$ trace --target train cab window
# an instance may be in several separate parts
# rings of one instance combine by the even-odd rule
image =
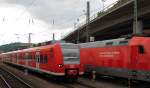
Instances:
[[[145,52],[144,46],[143,45],[139,45],[138,47],[138,51],[140,54],[144,54]]]

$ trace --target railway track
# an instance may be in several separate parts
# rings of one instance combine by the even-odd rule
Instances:
[[[32,88],[32,86],[31,86],[18,77],[13,74],[7,70],[5,70],[1,68],[0,69],[0,84],[1,82],[2,86],[0,86],[0,88]]]
[[[0,75],[0,88],[11,88],[9,84],[8,84],[2,75]]]
[[[77,81],[76,83],[83,86],[87,88],[96,88],[96,87],[89,85],[85,83],[79,82]]]
[[[107,77],[101,77],[101,76],[96,79],[98,80],[93,81],[86,76],[80,77],[77,81],[73,82],[69,82],[64,80],[58,80],[52,77],[46,76],[47,75],[42,75],[39,73],[34,72],[30,71],[29,74],[36,77],[37,78],[41,79],[47,82],[51,85],[52,83],[53,87],[47,86],[43,88],[150,88],[150,87],[137,86],[133,87],[135,86],[128,87],[128,86],[127,82],[128,83],[125,79],[123,80],[124,79],[114,78],[116,79]],[[23,72],[25,70],[19,70]],[[37,84],[37,82],[39,83],[41,82],[36,81]],[[34,88],[40,88],[38,87],[40,86],[36,87]],[[42,88],[44,87],[39,87]]]
[[[67,82],[69,81],[65,82],[66,81],[62,82],[63,81],[57,82],[59,81],[55,82],[55,83],[60,85],[66,88],[101,88],[99,87],[95,87],[94,85],[90,85],[85,82],[81,82],[77,80],[78,81],[72,82]]]
[[[97,88],[89,85],[76,82],[77,83],[68,84],[64,83],[60,83],[60,85],[64,86],[66,88]]]

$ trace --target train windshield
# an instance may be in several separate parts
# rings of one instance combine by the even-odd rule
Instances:
[[[67,44],[63,44],[61,45],[62,51],[64,62],[64,64],[79,64],[80,63],[79,54],[79,49],[78,45],[74,44],[69,44],[71,43]]]

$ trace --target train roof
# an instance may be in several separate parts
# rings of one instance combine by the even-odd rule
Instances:
[[[88,48],[101,47],[109,46],[122,45],[127,45],[128,43],[128,39],[124,38],[117,38],[119,39],[114,39],[101,41],[97,41],[93,42],[83,43],[79,44],[81,48]]]
[[[54,43],[54,44],[42,46],[29,48],[20,50],[12,51],[4,53],[1,54],[9,54],[13,53],[26,52],[30,52],[40,50],[38,51],[42,50],[46,50],[58,44],[59,45],[63,46],[68,45],[77,45],[73,43]]]

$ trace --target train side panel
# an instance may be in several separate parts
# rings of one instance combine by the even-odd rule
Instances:
[[[139,80],[143,80],[148,81],[150,82],[150,45],[149,47],[150,42],[150,38],[146,37],[135,37],[130,40],[130,44],[128,45],[133,46],[137,47],[134,49],[135,50],[130,53],[134,54],[136,55],[132,56],[132,64],[135,65],[131,67],[133,68],[131,68],[133,72],[131,73],[133,73],[132,76],[135,76],[133,77]]]
[[[60,45],[56,45],[56,47],[54,47],[54,49],[53,49],[53,54],[51,55],[52,59],[51,59],[52,63],[51,63],[52,65],[51,66],[52,66],[52,70],[53,70],[53,72],[56,72],[56,73],[64,73],[64,67],[63,67],[63,58],[62,58],[63,56],[62,56],[62,51],[61,51],[61,48]],[[61,66],[60,65],[61,65]],[[60,67],[59,66],[60,66]]]
[[[133,38],[130,43],[130,46],[135,46],[138,48],[136,49],[137,51],[136,50],[137,56],[134,58],[136,58],[135,62],[136,61],[135,65],[136,63],[136,67],[135,67],[138,71],[138,69],[143,70],[150,70],[150,44],[149,46],[150,42],[150,38],[140,37],[136,38]]]
[[[116,46],[112,47],[102,47],[96,48],[84,49],[84,47],[81,51],[81,55],[82,63],[85,64],[86,71],[90,71],[94,70],[98,73],[110,75],[112,75],[127,77],[128,75],[128,67],[130,64],[130,58],[131,58],[129,54],[130,54],[130,51],[131,47],[127,46]]]
[[[82,75],[83,73],[83,68],[81,64],[80,65],[79,49],[78,45],[70,43],[66,43],[58,44],[56,42],[56,44],[44,46],[32,48],[16,51],[4,53],[0,55],[4,56],[5,62],[7,59],[7,63],[8,63],[19,66],[36,71],[43,73],[49,74],[52,75],[66,77],[72,80],[73,79],[77,79],[79,75]]]
[[[125,39],[114,40],[110,40],[98,42],[88,43],[84,44],[84,46],[85,47],[82,47],[80,51],[81,55],[81,60],[84,65],[86,71],[90,72],[95,71],[98,73],[106,75],[110,75],[112,76],[129,78],[146,81],[149,81],[150,83],[150,45],[149,47],[150,42],[150,38],[146,37],[133,37],[133,38],[125,40]],[[91,44],[95,44],[92,46],[91,48]],[[87,48],[85,45],[89,45]],[[110,46],[106,44],[111,44]],[[96,46],[98,47],[93,47]],[[115,44],[116,43],[118,44]]]

